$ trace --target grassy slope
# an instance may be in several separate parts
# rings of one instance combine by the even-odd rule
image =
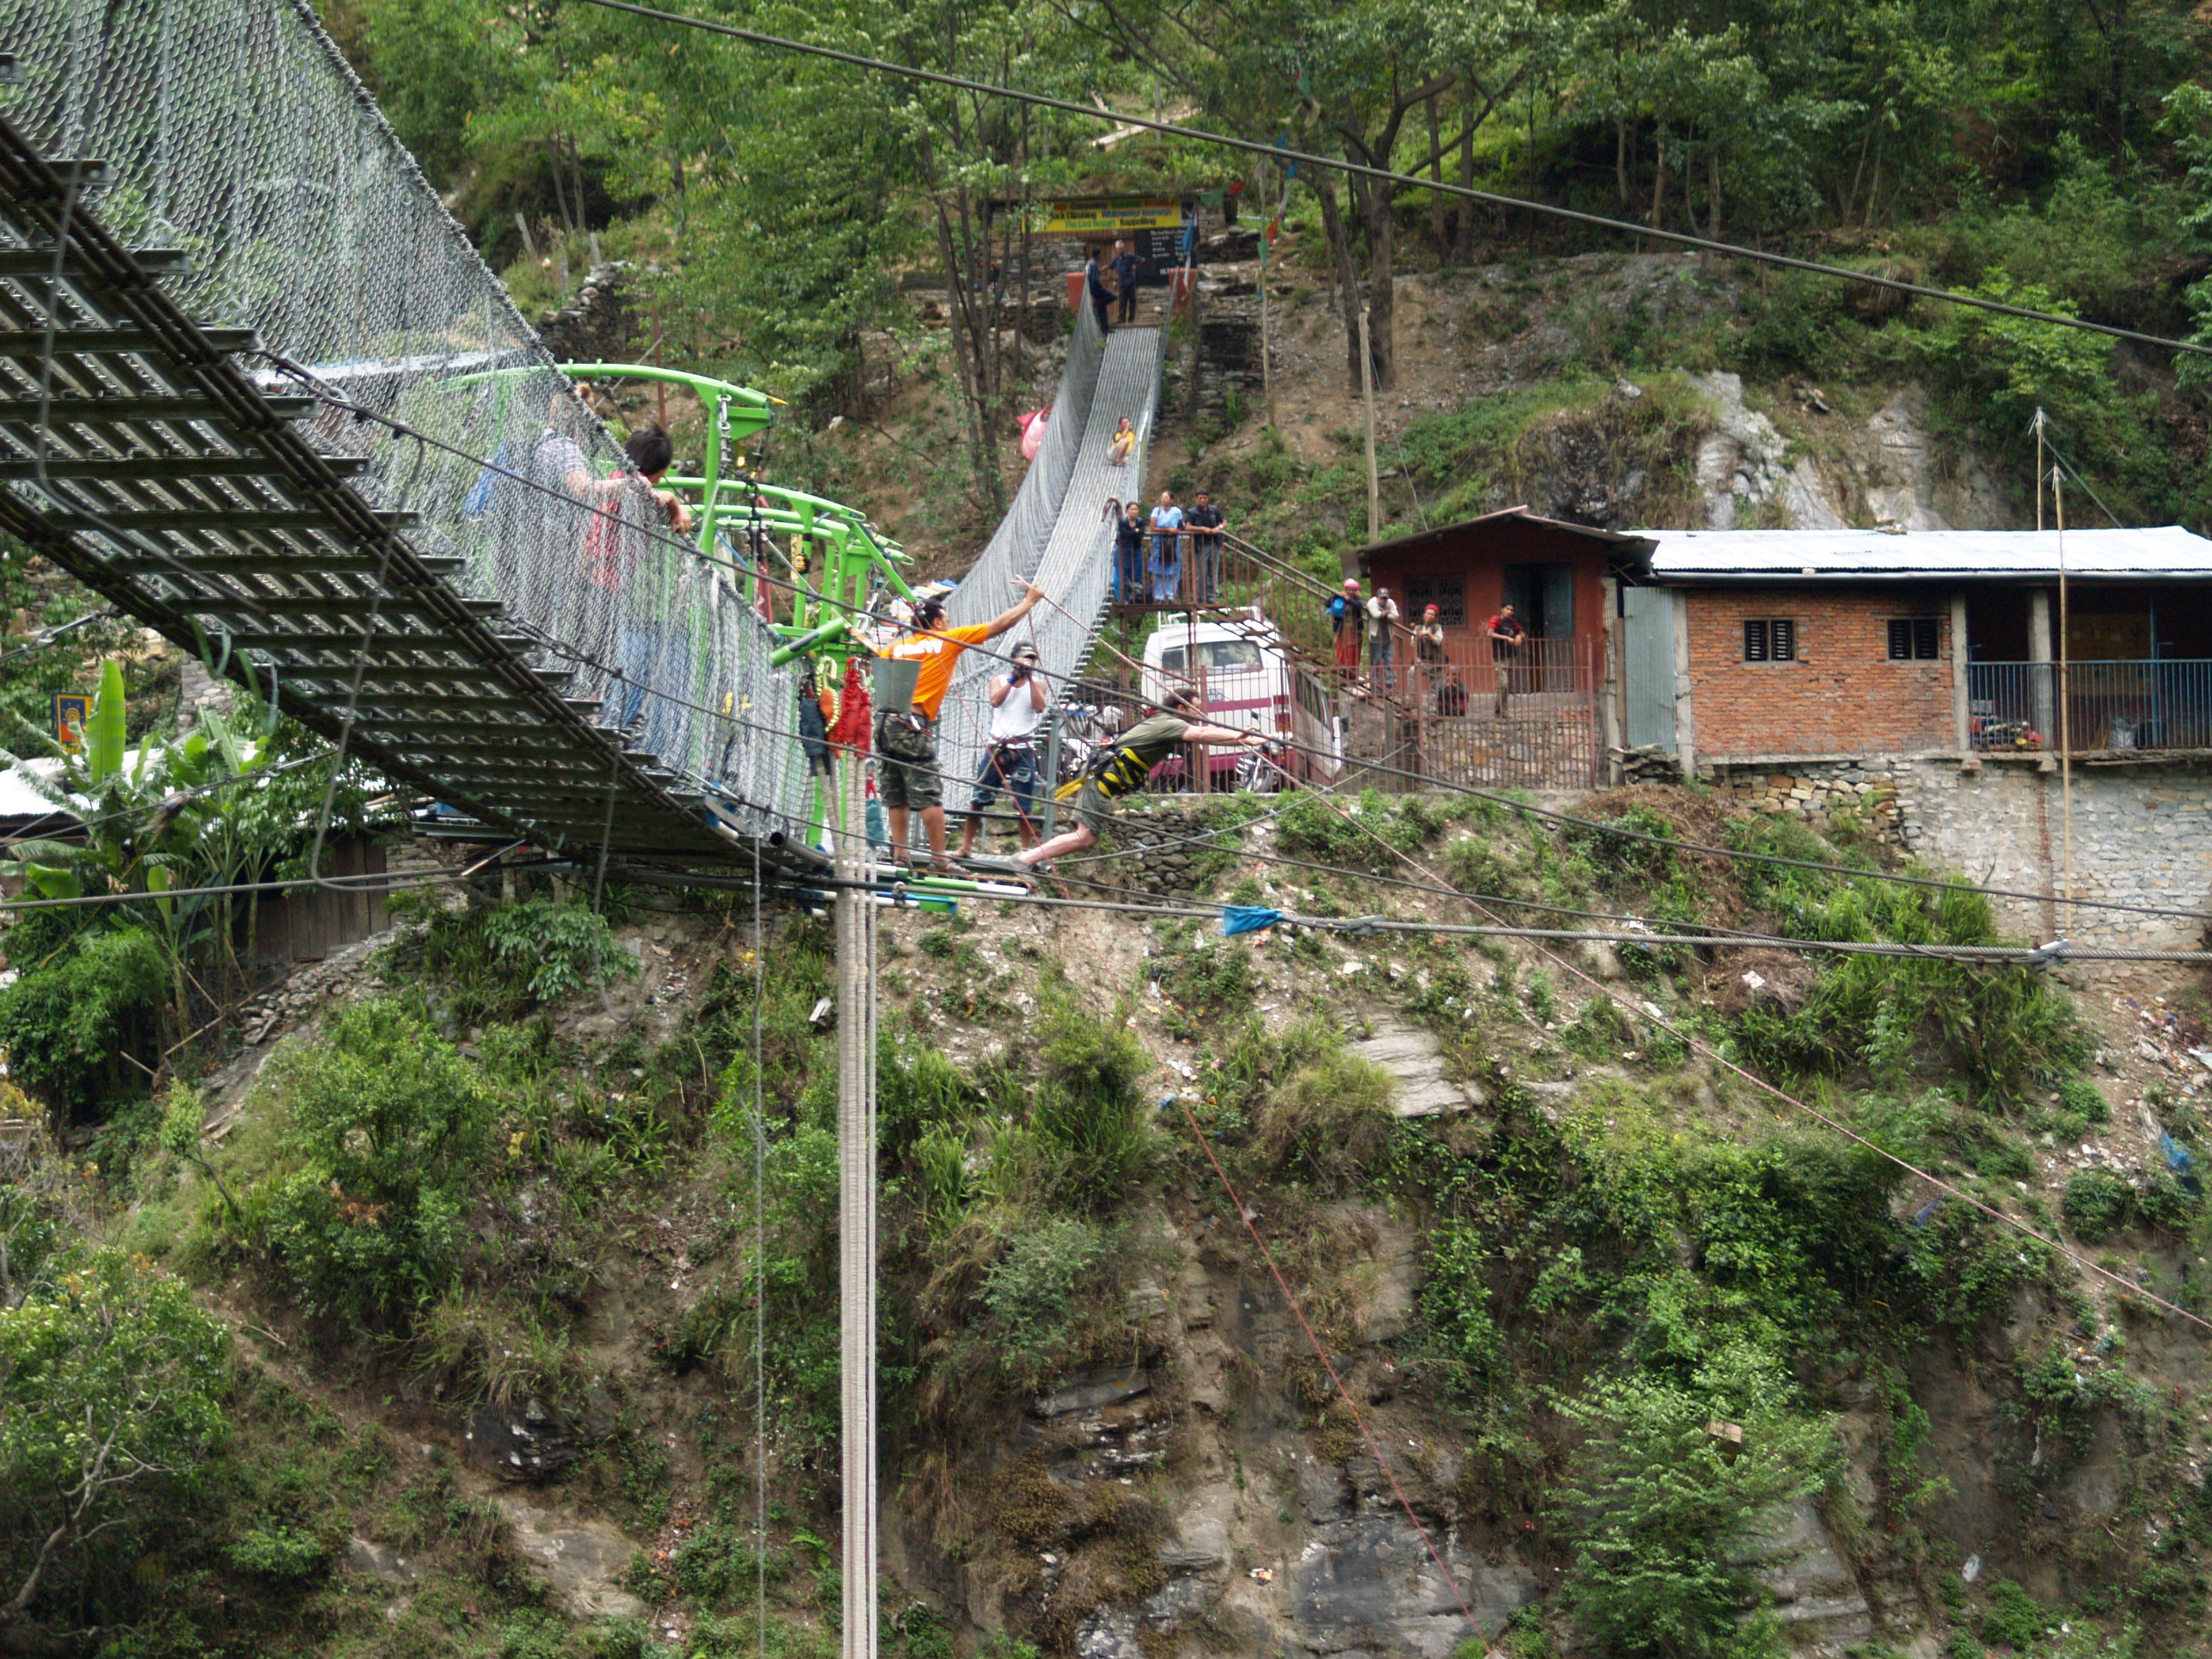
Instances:
[[[1085,1605],[1146,1593],[1137,1546],[1167,1523],[1183,1467],[1075,1492],[1003,1466],[1019,1399],[1066,1369],[1158,1341],[1125,1293],[1177,1273],[1178,1246],[1232,1220],[1193,1147],[1148,1108],[1163,1087],[1185,1086],[1332,1346],[1358,1353],[1374,1279],[1341,1205],[1378,1204],[1418,1227],[1426,1277],[1388,1422],[1413,1437],[1471,1449],[1460,1480],[1433,1500],[1466,1530],[1567,1570],[1602,1542],[1564,1492],[1636,1451],[1616,1378],[1672,1391],[1692,1409],[1810,1437],[1805,1468],[1837,1535],[1902,1617],[1994,1642],[2040,1617],[1947,1577],[1969,1547],[2045,1565],[2032,1587],[2075,1621],[2154,1653],[2185,1650],[2198,1624],[2212,1513],[2187,1472],[2206,1456],[2201,1367],[2163,1320],[1953,1205],[1914,1225],[1924,1194],[1762,1101],[1525,951],[1433,939],[1211,941],[1184,924],[1031,913],[890,923],[885,949],[885,1360],[894,1486],[946,1556],[1012,1582],[1048,1547],[1084,1569],[1027,1639],[1062,1650]],[[612,981],[618,1023],[589,994],[541,1009],[501,969],[483,919],[446,921],[386,966],[384,992],[415,1011],[351,1042],[366,1059],[463,1069],[482,1089],[482,1118],[453,1177],[465,1227],[432,1277],[355,1323],[302,1311],[301,1243],[270,1207],[305,1152],[297,1125],[343,1052],[309,1039],[266,1073],[217,1159],[251,1220],[230,1224],[198,1179],[149,1146],[101,1145],[118,1236],[192,1275],[240,1332],[230,1440],[175,1528],[152,1506],[106,1559],[148,1560],[110,1616],[154,1621],[138,1651],[536,1655],[750,1650],[751,1252],[750,917],[716,908],[628,917],[646,972]],[[1626,951],[1624,988],[2008,1212],[2075,1237],[2161,1294],[2202,1304],[2204,1211],[2171,1190],[2073,1194],[2039,1173],[2036,1138],[2107,1134],[2063,999],[2027,979],[1859,958],[1746,1000],[1739,962]],[[778,1652],[826,1651],[834,1637],[834,1175],[828,1131],[832,1048],[805,1018],[827,981],[820,925],[776,917],[760,1082],[769,1105],[771,1593]],[[1978,909],[1815,878],[1772,879],[1598,837],[1540,836],[1504,818],[1372,803],[1362,818],[1474,887],[1549,902],[1863,936],[1985,938]],[[588,1448],[540,1504],[612,1520],[647,1548],[628,1582],[660,1610],[646,1624],[574,1622],[520,1568],[485,1468],[468,1457],[459,1402],[483,1398],[508,1414],[535,1397],[574,1420]],[[1492,1103],[1469,1117],[1395,1125],[1341,1034],[1381,1019],[1427,1025]],[[1970,1381],[2008,1427],[1978,1455],[2019,1495],[1989,1537],[1948,1539],[1942,1467],[1927,1449]],[[1253,1431],[1279,1419],[1330,1462],[1356,1449],[1340,1407],[1295,1366],[1229,1407]],[[1314,911],[1425,913],[1392,889],[1251,866],[1237,895]],[[1392,863],[1327,811],[1300,805],[1246,843],[1383,872]],[[1637,791],[1603,810],[1796,852],[1820,849],[1787,826],[1732,819],[1680,794]],[[356,1533],[410,1555],[418,1583],[374,1589],[338,1565]],[[1555,1595],[1518,1648],[1574,1643],[1603,1610]],[[919,1659],[945,1651],[945,1620],[896,1594],[895,1645]],[[2068,1507],[2074,1469],[2116,1482],[2104,1527]],[[2167,1126],[2205,1147],[2192,1106],[2160,1101]],[[1854,1453],[1837,1462],[1823,1426],[1842,1411]]]

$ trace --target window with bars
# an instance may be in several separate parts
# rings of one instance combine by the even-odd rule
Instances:
[[[1462,628],[1468,625],[1463,578],[1453,576],[1408,576],[1403,583],[1402,619],[1409,625],[1419,623],[1425,606],[1432,603],[1438,606],[1440,623],[1448,628]]]
[[[1888,659],[1894,661],[1938,659],[1941,638],[1940,618],[1933,617],[1890,618],[1887,624]]]
[[[1749,618],[1744,620],[1744,661],[1751,663],[1792,661],[1797,659],[1795,618]]]

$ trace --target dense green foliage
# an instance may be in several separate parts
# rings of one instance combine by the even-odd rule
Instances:
[[[0,992],[0,1048],[16,1055],[21,1076],[51,1106],[70,1114],[96,1115],[105,1101],[137,1093],[161,1061],[221,1024],[246,988],[258,895],[200,890],[307,874],[302,824],[319,821],[327,791],[333,830],[358,830],[368,779],[356,768],[331,791],[331,762],[317,758],[320,744],[286,720],[257,734],[252,714],[235,720],[204,711],[190,735],[173,741],[149,733],[130,750],[128,680],[119,660],[105,663],[83,742],[50,779],[21,771],[58,811],[82,819],[83,834],[14,842],[6,867],[35,898],[64,902],[14,918],[4,939],[19,978]],[[133,905],[76,907],[69,902],[106,892],[149,895]]]
[[[273,1063],[271,1082],[286,1119],[282,1147],[289,1167],[247,1199],[252,1231],[283,1265],[307,1309],[363,1323],[410,1314],[452,1283],[465,1230],[463,1213],[474,1164],[485,1148],[495,1101],[490,1088],[454,1048],[428,1029],[419,1006],[392,999],[354,1005],[334,1017],[324,1042],[289,1051]]]
[[[46,1256],[15,1256],[0,1279],[0,1586],[5,1592],[3,1630],[52,1576],[57,1585],[85,1585],[93,1561],[117,1559],[96,1542],[110,1528],[130,1526],[134,1510],[176,1500],[226,1432],[224,1375],[229,1338],[226,1325],[197,1307],[186,1286],[119,1251],[71,1244]]]
[[[1683,1382],[1638,1374],[1614,1380],[1565,1405],[1568,1415],[1591,1432],[1554,1499],[1575,1555],[1566,1595],[1583,1627],[1611,1654],[1761,1655],[1772,1651],[1773,1632],[1759,1619],[1740,1627],[1736,1617],[1754,1595],[1751,1570],[1759,1557],[1744,1540],[1778,1504],[1806,1497],[1823,1486],[1832,1455],[1833,1424],[1797,1405],[1796,1392],[1770,1354],[1744,1344],[1719,1347]],[[1741,1443],[1714,1431],[1717,1424],[1741,1433]]]

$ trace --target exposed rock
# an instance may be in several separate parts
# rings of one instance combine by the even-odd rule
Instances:
[[[555,1598],[573,1618],[639,1617],[646,1612],[645,1604],[620,1586],[620,1579],[636,1551],[631,1541],[609,1524],[562,1517],[514,1500],[502,1500],[502,1507],[509,1522],[515,1549],[542,1573]]]
[[[552,1479],[573,1464],[580,1455],[577,1435],[568,1422],[532,1399],[515,1409],[500,1410],[486,1405],[472,1413],[467,1434],[469,1455],[483,1462],[502,1480],[538,1484]]]
[[[1457,1595],[1439,1573],[1418,1532],[1403,1512],[1378,1510],[1321,1526],[1290,1568],[1298,1632],[1309,1650],[1318,1653],[1400,1651],[1430,1659],[1446,1659],[1470,1635],[1495,1636],[1514,1611],[1538,1597],[1535,1573],[1516,1564],[1486,1566],[1472,1558],[1446,1534],[1432,1534],[1458,1586]],[[1475,1617],[1479,1632],[1470,1632],[1459,1606],[1462,1597]]]
[[[1139,1608],[1138,1621],[1151,1628],[1163,1628],[1205,1612],[1221,1598],[1222,1585],[1200,1576],[1178,1577],[1149,1599]]]
[[[1871,1610],[1817,1509],[1810,1500],[1801,1500],[1771,1520],[1755,1536],[1755,1549],[1764,1563],[1754,1575],[1775,1601],[1772,1615],[1823,1654],[1839,1654],[1874,1635]]]
[[[1389,1071],[1398,1084],[1394,1105],[1400,1118],[1425,1117],[1463,1111],[1486,1103],[1486,1093],[1475,1083],[1449,1080],[1444,1076],[1443,1055],[1436,1038],[1427,1032],[1382,1024],[1370,1037],[1352,1046],[1354,1052]]]
[[[346,1566],[362,1577],[389,1584],[412,1584],[420,1577],[418,1568],[393,1548],[356,1535],[349,1540],[346,1553]]]
[[[1712,401],[1716,429],[1700,447],[1696,462],[1696,479],[1706,502],[1708,526],[1717,530],[1738,527],[1739,516],[1769,501],[1778,502],[1793,527],[1803,529],[1841,528],[1845,521],[1824,494],[1818,471],[1808,459],[1788,464],[1788,443],[1765,415],[1746,408],[1740,375],[1714,371],[1696,380]]]
[[[1064,1380],[1055,1391],[1037,1400],[1032,1407],[1037,1416],[1051,1419],[1117,1404],[1149,1392],[1152,1384],[1148,1372],[1134,1365],[1074,1375]]]
[[[1161,1566],[1170,1573],[1205,1572],[1224,1565],[1228,1550],[1228,1528],[1224,1518],[1209,1515],[1194,1518],[1186,1513],[1177,1540],[1159,1545],[1156,1556]]]
[[[635,325],[627,297],[630,268],[623,260],[592,266],[574,298],[558,310],[547,314],[539,323],[540,339],[556,359],[579,362],[624,361]]]
[[[1109,1607],[1098,1608],[1078,1626],[1074,1644],[1078,1659],[1145,1659],[1136,1638],[1137,1615],[1127,1609]]]

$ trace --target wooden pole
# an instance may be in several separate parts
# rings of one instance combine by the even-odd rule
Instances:
[[[2055,522],[2057,536],[2059,611],[2057,647],[2058,673],[2058,714],[2062,787],[2063,892],[2069,899],[2075,897],[2070,785],[2070,715],[2068,572],[2063,547],[2064,524],[2062,482],[2058,468],[2053,467],[2051,473]]]
[[[1379,482],[1376,451],[1376,422],[1368,307],[1363,299],[1358,310],[1361,378],[1365,420],[1365,453],[1368,488],[1367,514],[1367,540],[1370,545],[1379,539]]]

